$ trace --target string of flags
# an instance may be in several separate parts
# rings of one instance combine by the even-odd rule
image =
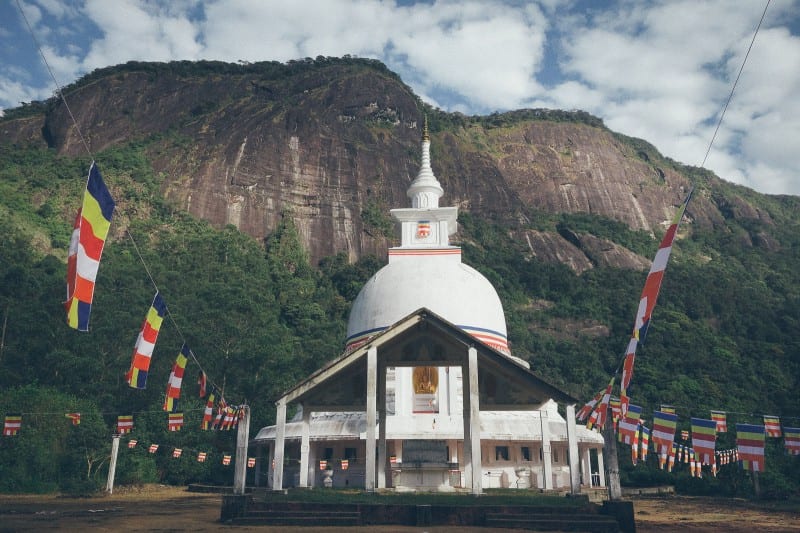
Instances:
[[[737,463],[743,468],[755,472],[765,471],[765,438],[783,438],[786,454],[800,456],[800,428],[781,426],[780,417],[772,415],[760,415],[764,425],[741,423],[735,424],[736,434],[736,448],[732,450],[716,450],[717,434],[727,432],[727,413],[723,411],[712,411],[709,419],[690,417],[690,430],[682,429],[679,434],[681,442],[676,442],[678,419],[675,407],[665,405],[653,412],[651,429],[647,427],[642,417],[642,407],[630,403],[627,414],[623,417],[620,410],[614,408],[617,403],[615,397],[609,400],[613,421],[613,426],[619,442],[630,445],[632,464],[637,465],[639,460],[646,461],[651,441],[661,469],[671,472],[677,463],[689,464],[692,477],[702,477],[702,466],[710,466],[715,477],[721,465]]]
[[[92,160],[81,205],[76,216],[70,243],[67,268],[67,297],[64,303],[69,327],[84,332],[89,331],[89,323],[97,276],[103,251],[116,205],[96,163]],[[168,306],[157,287],[152,302],[146,314],[135,344],[129,369],[125,374],[125,380],[132,389],[145,389],[155,346],[164,319],[168,316]],[[163,409],[166,413],[177,411],[183,377],[190,358],[200,367],[198,360],[185,341],[173,366],[167,384]],[[222,408],[226,407],[222,392],[214,387],[209,388],[207,375],[201,366],[198,380],[200,398],[206,398],[210,388]],[[138,253],[140,259],[144,264],[144,259]]]
[[[179,459],[185,456],[184,451],[188,452],[187,455],[194,457],[197,462],[201,463],[205,463],[209,456],[209,452],[193,450],[183,448],[173,447],[170,453],[172,459]],[[232,454],[223,452],[220,461],[223,466],[230,466],[232,462]],[[155,455],[161,448],[160,444],[156,443],[152,443],[147,448],[147,453]],[[127,448],[131,450],[137,449],[139,443],[138,439],[131,438],[127,444]],[[246,461],[247,468],[254,468],[256,465],[256,458],[252,457],[248,457]]]

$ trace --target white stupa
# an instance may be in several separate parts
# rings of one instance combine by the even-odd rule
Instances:
[[[573,398],[532,374],[526,362],[510,354],[503,306],[492,284],[481,274],[461,261],[461,249],[448,241],[457,229],[457,207],[438,207],[443,190],[432,169],[427,124],[423,135],[420,171],[407,191],[412,207],[390,210],[400,229],[401,245],[388,250],[388,263],[365,284],[352,306],[344,354],[296,385],[278,400],[277,425],[262,428],[253,443],[265,451],[260,459],[268,484],[276,489],[291,486],[390,488],[401,490],[471,490],[478,494],[486,487],[564,489],[603,483],[602,436],[574,423]],[[286,422],[286,406],[291,403],[301,404],[293,421]],[[568,421],[559,412],[556,403],[552,397],[568,406]]]
[[[458,208],[454,207],[439,207],[439,200],[444,192],[430,166],[430,141],[426,130],[423,135],[421,169],[407,192],[413,207],[390,210],[401,231],[401,246],[389,249],[387,264],[367,282],[354,302],[349,319],[347,334],[347,350],[353,349],[417,309],[425,307],[502,353],[510,355],[504,314],[502,304],[494,288],[486,278],[473,268],[461,262],[461,248],[449,245],[449,237],[457,231]]]

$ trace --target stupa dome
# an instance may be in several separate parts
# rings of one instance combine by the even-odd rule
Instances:
[[[412,208],[392,209],[391,214],[401,229],[401,246],[389,249],[389,263],[373,276],[364,286],[353,304],[348,324],[347,348],[352,349],[420,308],[426,308],[502,353],[509,355],[505,318],[501,302],[492,284],[472,267],[461,263],[461,248],[449,244],[449,236],[457,230],[457,207],[438,207],[443,191],[430,166],[430,142],[426,125],[423,135],[421,168],[417,177],[411,184],[407,192],[412,204]]]

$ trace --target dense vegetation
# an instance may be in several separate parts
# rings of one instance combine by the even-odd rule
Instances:
[[[98,163],[119,205],[100,268],[89,334],[68,329],[63,314],[65,265],[72,219],[81,197],[89,161],[58,157],[48,150],[0,147],[0,415],[23,412],[23,429],[18,437],[0,437],[0,491],[89,491],[104,483],[110,435],[118,414],[136,414],[136,438],[144,445],[181,446],[188,451],[231,452],[235,433],[199,431],[202,402],[196,393],[197,364],[189,363],[180,404],[187,421],[181,433],[168,433],[161,405],[167,376],[183,341],[187,342],[211,379],[231,404],[251,404],[253,432],[274,420],[274,400],[286,389],[341,352],[349,307],[364,282],[385,263],[383,258],[367,257],[352,265],[340,254],[311,266],[288,211],[283,213],[282,223],[262,244],[230,227],[215,229],[166,203],[159,194],[160,179],[152,170],[141,143],[132,143],[97,154]],[[800,425],[796,398],[800,380],[800,242],[797,198],[764,196],[713,179],[700,169],[680,168],[707,189],[727,219],[719,228],[686,231],[676,244],[649,334],[639,351],[632,395],[648,417],[662,402],[676,406],[685,430],[690,416],[707,417],[709,409],[729,410],[729,424],[758,421],[758,414],[780,414],[787,425]],[[541,262],[510,236],[510,230],[534,229],[562,233],[591,233],[649,258],[655,254],[660,236],[633,231],[618,222],[582,214],[552,214],[525,212],[525,227],[480,219],[462,211],[460,222],[464,260],[488,277],[503,299],[513,353],[530,361],[534,371],[582,399],[591,397],[619,367],[646,273],[598,267],[578,275],[564,265]],[[230,482],[233,473],[216,462],[173,461],[166,452],[151,455],[139,449],[121,454],[117,482]],[[156,347],[147,389],[137,392],[123,382],[139,327],[157,286],[170,308]],[[649,465],[632,468],[621,445],[624,484],[675,482],[686,492],[748,494],[747,475],[730,467],[716,479],[691,480],[682,470],[668,475]],[[432,130],[456,127],[477,119],[492,128],[525,120],[575,121],[603,127],[583,114],[528,110],[483,118],[431,113]],[[800,459],[783,455],[777,440],[771,442],[762,489],[776,497],[799,491]],[[266,76],[285,76],[292,69],[315,69],[334,59],[320,58],[285,65],[275,63],[234,66],[209,62],[184,64],[187,76],[217,69],[258,69]],[[373,201],[361,213],[368,231],[386,235],[391,229],[383,204]],[[726,199],[739,197],[769,214],[773,222],[739,217]],[[644,157],[654,157],[650,144],[620,137]],[[82,425],[73,428],[63,413],[81,411]],[[732,432],[717,447],[734,448]],[[126,68],[160,68],[151,63]]]

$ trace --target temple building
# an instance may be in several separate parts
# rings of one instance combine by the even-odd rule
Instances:
[[[254,440],[269,464],[267,485],[275,489],[287,487],[362,487],[368,490],[391,488],[398,490],[464,490],[478,494],[485,488],[533,488],[579,491],[581,485],[603,485],[602,436],[575,423],[575,399],[535,375],[527,362],[510,354],[503,306],[493,286],[484,276],[461,261],[461,249],[448,241],[457,229],[457,207],[438,207],[443,190],[430,165],[430,141],[426,129],[423,135],[421,169],[407,191],[412,207],[390,210],[400,230],[401,245],[388,250],[388,263],[367,282],[351,307],[345,353],[288,390],[277,402],[276,425],[262,428]],[[296,405],[296,414],[290,422],[286,418],[288,405]]]

